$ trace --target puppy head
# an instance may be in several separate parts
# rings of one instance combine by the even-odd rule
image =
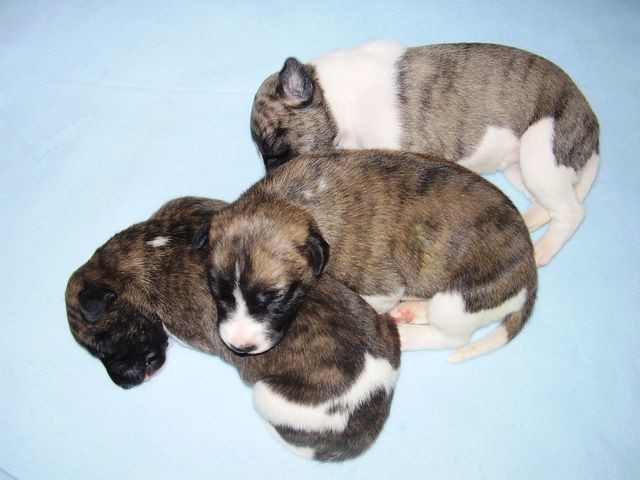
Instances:
[[[251,133],[267,170],[270,171],[285,163],[298,154],[312,151],[332,148],[338,132],[334,119],[323,97],[321,88],[314,76],[313,67],[301,64],[296,58],[288,58],[280,72],[267,78],[260,87],[254,99],[251,116]]]
[[[195,251],[192,247],[194,231],[208,218],[227,204],[223,201],[198,197],[182,197],[167,202],[147,221],[134,225],[115,235],[94,253],[91,259],[71,276],[66,291],[66,302],[69,325],[74,338],[91,353],[102,361],[114,382],[125,388],[136,385],[150,377],[163,365],[168,341],[165,325],[181,340],[195,348],[213,353],[225,351],[216,335],[212,333],[215,322],[215,307],[208,290],[205,274],[205,252]]]
[[[69,326],[74,337],[89,353],[101,360],[113,382],[123,388],[133,387],[148,379],[161,368],[164,362],[168,339],[161,321],[154,312],[149,294],[149,285],[145,285],[149,278],[148,264],[144,257],[144,247],[137,242],[131,242],[132,235],[140,233],[130,229],[113,238],[97,251],[88,262],[73,273],[68,283],[65,296]]]
[[[250,208],[244,211],[229,211],[213,217],[209,228],[203,227],[199,237],[196,233],[195,246],[202,247],[207,241],[207,229],[209,254],[208,267],[208,279],[212,295],[216,303],[220,338],[236,354],[259,354],[268,350],[281,340],[296,315],[305,295],[317,282],[325,267],[329,257],[329,248],[311,218],[299,209],[286,204],[276,204],[268,202]]]

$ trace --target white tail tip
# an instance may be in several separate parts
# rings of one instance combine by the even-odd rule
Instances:
[[[504,325],[500,324],[490,333],[486,336],[478,340],[459,349],[447,358],[447,361],[451,363],[458,363],[493,351],[505,345],[509,340],[507,331]]]

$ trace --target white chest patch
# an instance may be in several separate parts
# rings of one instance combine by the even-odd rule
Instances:
[[[326,99],[336,122],[339,131],[337,141],[341,148],[355,149],[362,148],[378,148],[399,149],[401,135],[400,116],[396,91],[396,63],[407,48],[389,41],[377,41],[352,49],[342,50],[325,55],[311,62],[315,69]]]
[[[518,160],[519,139],[511,129],[498,127],[488,126],[480,142],[472,154],[458,161],[458,163],[472,170],[477,173],[486,174],[504,170],[512,163]]]
[[[171,238],[163,236],[159,236],[149,241],[148,240],[147,244],[155,248],[162,247],[168,244]]]
[[[397,380],[398,373],[385,358],[373,358],[368,352],[365,356],[365,365],[360,375],[349,389],[341,395],[317,405],[310,405],[293,402],[274,391],[264,382],[259,382],[255,384],[253,391],[254,406],[260,415],[271,424],[275,426],[284,426],[307,431],[332,431],[341,432],[346,428],[350,415],[360,405],[367,400],[378,390],[383,389],[389,394],[393,389]]]

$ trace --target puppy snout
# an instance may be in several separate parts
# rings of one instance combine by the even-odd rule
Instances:
[[[262,353],[270,348],[274,344],[270,341],[271,331],[267,323],[257,321],[253,318],[249,316],[236,316],[234,318],[220,322],[218,326],[220,336],[222,340],[234,353],[242,355]]]

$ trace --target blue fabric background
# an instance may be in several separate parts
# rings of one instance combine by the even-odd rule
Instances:
[[[249,2],[188,0],[177,2],[82,1],[30,2],[5,1],[0,4],[0,322],[0,477],[27,479],[393,478],[474,479],[640,479],[639,253],[640,145],[640,5],[635,1],[398,1]],[[529,325],[512,344],[488,356],[456,367],[445,363],[443,351],[406,353],[390,419],[375,446],[359,459],[338,465],[323,465],[294,457],[273,440],[252,408],[250,393],[229,365],[200,353],[173,344],[164,372],[147,384],[126,392],[112,384],[101,365],[73,342],[66,323],[63,296],[68,276],[115,232],[147,217],[167,199],[190,193],[231,200],[262,175],[262,167],[248,132],[249,111],[255,90],[291,54],[307,61],[323,53],[385,37],[408,45],[468,41],[509,44],[539,53],[565,68],[584,92],[601,121],[601,171],[586,204],[588,211],[584,225],[550,265],[540,271],[539,299]],[[497,175],[490,177],[524,209],[524,200]]]

